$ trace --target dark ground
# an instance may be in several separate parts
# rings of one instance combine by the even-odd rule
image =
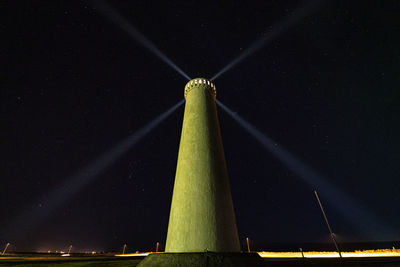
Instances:
[[[396,267],[400,266],[400,258],[396,257],[391,258],[388,257],[384,258],[356,258],[336,259],[338,258],[330,259],[264,259],[270,266],[288,266],[286,267],[295,266],[315,266],[313,267],[322,266],[344,266],[348,267],[355,266],[382,266],[387,267],[391,266]]]
[[[40,258],[38,257],[30,259],[26,258],[14,259],[5,259],[4,261],[0,255],[0,266],[64,266],[137,266],[141,260],[137,258],[134,259],[130,258],[108,257],[97,256],[61,258],[59,257],[44,257]],[[315,267],[322,266],[343,266],[347,267],[356,266],[371,266],[396,267],[400,266],[400,257],[381,257],[379,258],[361,258],[331,259],[272,259],[274,258],[264,259],[266,266],[311,266]]]

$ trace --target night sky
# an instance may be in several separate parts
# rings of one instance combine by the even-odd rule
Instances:
[[[186,79],[150,52],[100,12],[95,1],[1,1],[0,8],[7,13],[1,18],[0,29],[3,35],[0,54],[3,64],[0,104],[1,131],[0,164],[0,248],[10,241],[13,250],[65,250],[71,244],[78,250],[120,251],[125,242],[129,251],[154,250],[156,241],[165,244],[183,114],[182,106],[109,167],[51,211],[46,210],[50,200],[42,199],[94,160],[182,99]],[[320,197],[339,242],[400,240],[400,107],[400,1],[325,1],[269,43],[215,80],[219,100],[314,170],[376,220],[368,221],[346,217],[346,205],[333,205],[341,201],[334,198],[327,200],[320,191]],[[201,77],[210,78],[255,42],[273,32],[291,14],[304,5],[304,1],[242,1],[218,0],[211,3],[196,1],[109,1],[110,5],[192,78]],[[314,188],[308,185],[264,148],[220,108],[219,116],[240,239],[248,237],[257,248],[268,250],[268,243],[329,242],[329,234],[313,192]],[[37,213],[48,215],[34,224],[31,215]]]

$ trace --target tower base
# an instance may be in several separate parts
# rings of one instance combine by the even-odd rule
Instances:
[[[247,267],[251,266],[258,267],[263,267],[270,266],[256,253],[232,253],[210,252],[197,252],[193,253],[164,253],[150,254],[139,263],[137,267],[188,267],[186,266],[195,267]]]

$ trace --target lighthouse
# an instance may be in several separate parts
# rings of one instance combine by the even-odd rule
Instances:
[[[244,266],[265,266],[263,259],[256,253],[245,253],[241,252],[229,181],[216,106],[216,88],[212,81],[202,78],[197,78],[188,82],[185,87],[184,94],[186,101],[175,177],[166,244],[164,253],[152,253],[139,263],[138,267],[150,267],[157,266],[161,267],[182,266],[200,267],[213,266],[235,267]]]
[[[221,252],[239,252],[240,248],[232,198],[218,118],[215,100],[216,96],[216,86],[210,81],[203,78],[197,78],[188,82],[185,87],[184,94],[186,100],[174,187],[170,214],[165,252],[202,252],[206,251]]]

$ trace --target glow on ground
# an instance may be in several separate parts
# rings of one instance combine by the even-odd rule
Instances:
[[[117,254],[114,256],[123,257],[129,257],[142,256],[146,256],[152,253],[155,253],[153,252],[145,252],[141,253],[135,253],[121,254]]]
[[[351,252],[341,252],[342,257],[346,258],[357,257],[400,257],[400,249],[382,249],[380,250],[358,250]],[[266,258],[302,258],[303,256],[301,252],[266,252],[257,252],[261,257]],[[339,258],[339,254],[336,252],[324,252],[310,251],[308,252],[303,252],[305,258]],[[123,257],[129,257],[142,256],[140,257],[146,256],[155,252],[145,252],[142,253],[118,254],[114,256]]]
[[[342,257],[346,258],[357,257],[400,257],[400,249],[383,249],[381,250],[358,250],[351,252],[341,252]],[[264,258],[302,258],[303,256],[301,252],[258,252],[259,255]],[[320,252],[312,251],[310,252],[303,252],[305,258],[340,258],[339,254],[336,252]]]

